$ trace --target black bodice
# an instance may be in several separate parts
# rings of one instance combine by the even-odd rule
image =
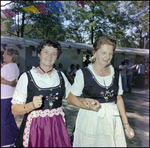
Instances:
[[[115,72],[113,77],[112,82],[108,87],[104,86],[103,86],[97,81],[95,77],[91,71],[88,67],[86,67],[81,69],[83,73],[84,79],[84,85],[83,94],[84,98],[89,98],[97,100],[101,103],[104,103],[116,101],[119,87],[118,83],[119,79],[119,70],[115,68],[114,67]]]
[[[57,71],[58,75],[59,75],[60,83],[58,86],[46,88],[40,88],[36,83],[30,71],[27,71],[26,73],[28,77],[28,81],[27,96],[28,96],[27,99],[27,103],[31,102],[32,101],[34,96],[36,96],[43,95],[42,102],[42,106],[39,108],[37,109],[41,109],[43,110],[47,109],[56,108],[62,106],[62,99],[65,93],[65,86],[63,77],[60,71]]]

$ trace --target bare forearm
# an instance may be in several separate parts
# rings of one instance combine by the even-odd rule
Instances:
[[[1,84],[9,85],[10,86],[15,87],[17,83],[15,78],[13,81],[9,81],[1,77]]]
[[[23,104],[13,104],[11,107],[13,116],[14,115],[22,115],[28,113],[36,108],[33,106],[33,102],[29,102],[31,103]]]
[[[121,95],[118,95],[117,98],[117,104],[120,114],[122,118],[123,124],[127,124],[128,123],[128,119],[126,114],[125,107],[123,99]]]
[[[10,85],[11,87],[11,82],[4,79],[1,79],[1,84]]]
[[[124,126],[126,135],[130,138],[133,138],[135,134],[134,131],[130,126],[128,122],[128,119],[126,114],[124,102],[121,95],[118,95],[117,98],[117,105],[120,112],[121,118],[122,116],[123,126]]]
[[[71,93],[70,92],[67,98],[67,102],[72,105],[76,106],[80,108],[86,109],[86,108],[83,104],[82,102],[83,98],[78,97],[74,95]]]

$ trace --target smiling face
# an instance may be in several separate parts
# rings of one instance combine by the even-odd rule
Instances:
[[[44,46],[44,47],[41,52],[42,53],[38,54],[38,56],[40,60],[40,64],[43,68],[43,66],[49,67],[53,67],[54,64],[57,58],[57,52],[58,52],[57,48],[51,47],[53,46],[46,46],[48,45]]]
[[[105,45],[101,45],[101,46],[94,54],[94,55],[96,58],[96,64],[98,65],[102,68],[103,68],[107,67],[110,63],[112,59],[113,55],[113,46],[108,44],[103,44]]]

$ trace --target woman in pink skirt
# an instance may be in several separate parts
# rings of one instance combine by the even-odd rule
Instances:
[[[37,47],[37,53],[40,63],[38,67],[32,67],[32,69],[22,74],[19,80],[14,93],[12,101],[12,113],[15,115],[20,115],[25,114],[15,143],[15,147],[71,147],[70,140],[66,125],[65,116],[62,106],[62,99],[64,96],[67,97],[70,87],[71,86],[63,72],[58,71],[53,68],[54,63],[59,57],[61,53],[61,47],[58,42],[51,38],[47,38],[41,41]]]

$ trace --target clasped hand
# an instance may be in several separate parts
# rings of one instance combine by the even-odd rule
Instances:
[[[99,101],[93,99],[85,98],[86,99],[82,99],[82,102],[86,109],[96,111],[98,111],[100,107],[100,105]]]
[[[36,108],[40,108],[42,105],[42,101],[43,95],[38,95],[40,96],[34,96],[33,99],[32,104],[33,102],[33,107]]]

